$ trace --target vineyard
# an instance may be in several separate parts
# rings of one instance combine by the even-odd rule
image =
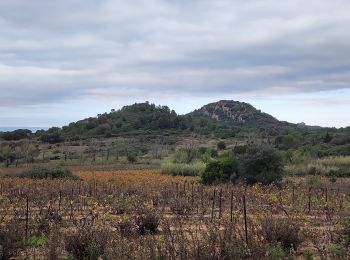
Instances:
[[[76,170],[76,174],[81,180],[47,179],[39,180],[12,178],[0,178],[0,218],[1,222],[0,237],[0,259],[88,259],[179,259],[283,259],[288,256],[297,259],[347,259],[346,243],[350,243],[350,227],[348,216],[350,209],[350,192],[348,180],[344,179],[340,182],[311,183],[301,178],[287,178],[281,186],[250,186],[225,184],[208,186],[201,185],[198,177],[186,177],[163,175],[154,170],[84,171]]]

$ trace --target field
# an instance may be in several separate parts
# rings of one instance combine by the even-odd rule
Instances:
[[[296,259],[347,259],[346,249],[341,245],[346,217],[350,211],[349,190],[349,181],[345,178],[333,183],[326,181],[316,185],[307,178],[295,177],[286,178],[282,187],[270,186],[217,185],[207,186],[200,184],[198,177],[186,177],[163,175],[158,170],[148,169],[127,169],[123,170],[101,169],[90,169],[75,167],[74,172],[82,180],[35,180],[12,178],[0,178],[0,214],[1,224],[0,237],[2,241],[0,249],[1,259],[8,259],[11,255],[17,259],[97,259],[99,255],[104,259],[282,259],[287,256]]]

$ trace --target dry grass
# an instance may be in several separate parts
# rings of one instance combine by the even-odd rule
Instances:
[[[47,255],[54,254],[52,247],[61,258],[67,257],[67,249],[72,247],[66,243],[73,243],[66,239],[67,234],[79,237],[79,230],[86,229],[87,234],[96,230],[107,230],[108,238],[105,247],[105,259],[112,259],[123,254],[126,259],[264,259],[269,241],[281,241],[279,225],[274,225],[278,237],[269,240],[267,234],[262,231],[263,220],[276,219],[288,219],[289,223],[297,224],[305,235],[305,242],[299,242],[295,252],[285,252],[298,259],[306,248],[311,248],[315,255],[324,254],[316,248],[321,243],[321,249],[339,240],[341,219],[350,211],[349,189],[329,183],[321,189],[314,188],[310,190],[305,179],[288,179],[288,183],[282,187],[256,185],[249,187],[226,185],[206,186],[200,185],[198,177],[187,177],[163,175],[159,171],[150,169],[122,170],[98,170],[82,168],[76,168],[73,172],[83,179],[79,181],[61,180],[33,180],[10,178],[0,178],[0,218],[3,226],[8,225],[14,220],[18,223],[23,231],[28,216],[28,235],[44,236],[48,243],[36,249],[42,255],[36,259],[48,259]],[[249,244],[246,246],[244,226],[243,194],[247,203],[247,223]],[[22,257],[33,257],[33,246],[25,246],[22,250]],[[148,224],[152,224],[152,232],[140,232],[140,220]],[[26,197],[29,197],[29,211],[26,215]],[[314,239],[322,236],[322,243]],[[90,234],[94,238],[97,233]]]
[[[334,157],[328,157],[317,159],[311,160],[307,163],[286,165],[286,171],[288,175],[292,175],[303,176],[310,174],[315,175],[326,175],[333,171],[334,172],[335,172],[342,168],[350,168],[350,156],[338,156]]]
[[[76,171],[76,175],[82,178],[83,180],[88,181],[96,180],[100,182],[113,182],[113,184],[120,186],[126,186],[130,185],[137,186],[144,186],[153,187],[168,186],[175,182],[181,183],[185,181],[192,182],[198,182],[200,178],[196,177],[170,176],[162,174],[157,170],[127,170],[105,171]]]

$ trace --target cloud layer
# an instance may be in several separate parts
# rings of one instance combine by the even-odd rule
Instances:
[[[182,97],[213,97],[239,95],[262,95],[266,97],[293,94],[350,89],[350,35],[347,28],[350,23],[350,2],[346,0],[315,0],[305,1],[249,0],[245,1],[219,0],[194,0],[190,1],[150,0],[117,1],[113,0],[66,0],[58,1],[36,0],[2,0],[0,4],[0,106],[9,108],[24,106],[51,104],[88,99],[107,100],[135,100],[141,98],[145,100],[164,99],[173,100]]]

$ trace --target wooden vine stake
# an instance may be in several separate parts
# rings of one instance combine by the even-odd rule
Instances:
[[[26,208],[25,223],[25,240],[28,241],[28,234],[29,218],[29,198],[27,194],[26,199]]]
[[[246,200],[246,196],[244,193],[243,198],[243,205],[244,221],[245,231],[245,235],[246,245],[248,245],[248,232],[247,217],[247,213]]]
[[[308,199],[308,213],[312,212],[311,211],[311,192],[312,188],[310,187],[309,186]]]
[[[296,203],[295,196],[295,187],[293,183],[292,190],[292,205],[294,212],[295,210],[295,201]]]
[[[232,224],[233,221],[233,190],[231,190],[230,205],[230,220]]]
[[[219,219],[221,219],[222,215],[222,189],[220,189],[219,198]]]
[[[61,203],[62,193],[60,189],[59,194],[58,208],[58,212],[60,212],[61,208]]]
[[[192,184],[191,189],[191,205],[193,209],[194,203],[194,185],[192,181],[192,183],[191,186]]]
[[[213,221],[214,217],[214,212],[215,204],[216,190],[217,189],[214,189],[213,196],[212,208],[211,215],[211,221]]]

